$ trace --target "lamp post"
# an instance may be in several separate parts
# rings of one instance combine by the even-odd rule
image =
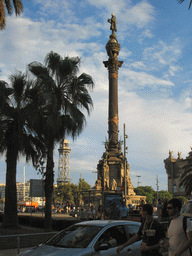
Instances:
[[[127,169],[126,156],[128,147],[127,149],[126,144],[126,139],[129,137],[126,135],[126,131],[125,122],[124,124],[124,190],[125,200],[125,204],[126,206],[127,194],[128,194],[127,191],[128,193],[127,189],[128,191],[127,180]]]
[[[95,173],[95,179],[96,181],[96,177],[97,171],[92,171],[92,173]]]
[[[142,177],[140,175],[136,175],[137,178],[138,176],[138,186],[139,188],[139,184],[142,182],[139,182],[139,178]]]

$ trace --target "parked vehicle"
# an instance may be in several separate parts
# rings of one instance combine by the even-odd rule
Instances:
[[[140,227],[141,223],[137,222],[129,221],[122,221],[94,220],[92,221],[87,221],[78,223],[60,232],[44,244],[42,244],[32,249],[23,252],[18,255],[23,256],[33,256],[37,255],[40,256],[44,255],[49,256],[89,256],[104,255],[109,256],[117,255],[116,248],[126,242],[128,239],[137,233]],[[120,253],[121,256],[140,256],[140,250],[141,240],[123,249]]]

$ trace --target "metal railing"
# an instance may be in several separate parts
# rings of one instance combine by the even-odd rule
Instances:
[[[26,234],[8,235],[0,236],[1,243],[0,246],[0,250],[15,249],[17,249],[19,254],[20,252],[20,248],[34,247],[42,243],[44,243],[56,234],[59,232],[45,232],[47,233],[42,233]]]

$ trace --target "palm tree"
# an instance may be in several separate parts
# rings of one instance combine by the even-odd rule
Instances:
[[[15,13],[16,15],[20,15],[22,13],[23,9],[23,5],[21,0],[12,0],[14,1],[8,0],[0,0],[0,30],[5,29],[6,25],[6,10],[8,14],[11,15],[13,11],[13,5],[14,7]]]
[[[32,160],[35,165],[38,160],[38,155],[43,147],[39,138],[41,137],[38,130],[35,132],[33,128],[37,123],[39,124],[41,120],[40,116],[37,115],[38,111],[36,107],[36,102],[31,100],[30,95],[35,94],[31,90],[32,83],[28,82],[27,75],[20,73],[16,73],[10,77],[10,85],[3,81],[0,81],[0,145],[0,154],[6,153],[6,177],[5,200],[5,205],[3,222],[3,226],[18,227],[17,208],[16,176],[17,162],[20,156],[26,156],[27,161]]]
[[[183,169],[182,167],[183,172],[180,178],[181,182],[180,180],[180,186],[182,186],[186,189],[185,190],[186,195],[191,195],[192,189],[192,152],[190,152],[188,157],[184,160],[183,159],[184,164]]]
[[[192,0],[190,0],[189,7],[188,9],[190,9],[192,2]],[[186,0],[178,0],[179,3],[182,3]]]
[[[45,178],[45,195],[46,199],[45,214],[45,225],[44,223],[45,230],[51,230],[52,226],[51,221],[51,209],[53,188],[54,176],[54,170],[53,172],[54,164],[53,155],[55,143],[58,142],[65,137],[65,134],[72,135],[73,139],[80,134],[84,127],[85,121],[85,117],[81,109],[85,109],[89,115],[93,103],[88,91],[89,88],[93,88],[94,84],[93,79],[88,75],[84,73],[79,76],[77,74],[79,69],[80,61],[79,57],[73,58],[66,57],[62,58],[58,53],[51,52],[46,56],[44,65],[40,63],[36,62],[29,64],[29,69],[33,75],[35,75],[37,79],[37,84],[41,90],[40,97],[46,107],[46,114],[44,117],[44,135],[46,140],[47,152],[47,158]]]

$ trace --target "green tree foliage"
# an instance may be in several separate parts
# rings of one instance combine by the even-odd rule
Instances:
[[[150,187],[152,186],[140,186],[134,189],[134,190],[137,195],[141,195],[146,196],[146,200],[148,204],[149,203],[152,204],[154,200],[154,190]]]
[[[152,204],[156,204],[157,202],[157,192],[152,189],[151,186],[140,186],[134,189],[134,190],[137,195],[141,195],[146,196],[146,202]],[[170,200],[172,198],[172,194],[171,194],[167,191],[165,191],[161,190],[163,191],[158,191],[158,198],[165,199],[167,195],[167,199]]]
[[[79,205],[80,201],[83,197],[83,192],[81,191],[86,191],[90,190],[91,186],[91,185],[87,183],[84,179],[79,179],[79,183],[78,184],[68,183],[64,184],[60,184],[54,188],[54,201],[61,204],[62,203],[66,204],[64,203],[68,202],[77,205]]]
[[[54,191],[54,201],[58,203],[59,201],[59,203],[63,203],[65,204],[66,202],[73,203],[74,201],[74,199],[72,187],[70,183],[65,183],[67,184],[58,184],[58,186],[55,186]]]
[[[3,226],[18,227],[17,208],[16,176],[17,162],[20,156],[26,156],[26,161],[32,159],[34,166],[38,161],[38,157],[43,147],[42,138],[38,130],[41,125],[41,121],[35,100],[36,94],[34,90],[33,83],[29,81],[26,75],[19,72],[10,76],[10,85],[3,81],[0,81],[0,154],[6,153],[6,177],[5,200],[5,205],[3,222]]]
[[[0,30],[5,29],[6,25],[6,14],[7,12],[10,16],[13,12],[13,7],[15,11],[16,16],[17,15],[20,15],[22,13],[23,9],[23,5],[21,0],[0,0]]]
[[[91,189],[91,185],[87,183],[84,179],[85,178],[80,178],[79,181],[79,190],[82,191],[87,191]]]
[[[180,199],[182,203],[183,206],[184,204],[187,200],[186,197],[182,196],[178,196],[179,200]]]
[[[166,195],[168,200],[172,199],[172,194],[167,191],[161,190],[162,191],[158,191],[158,200],[160,198],[161,199],[165,199],[166,197]],[[155,192],[154,197],[154,198],[157,203],[157,194],[155,191],[154,194]]]

